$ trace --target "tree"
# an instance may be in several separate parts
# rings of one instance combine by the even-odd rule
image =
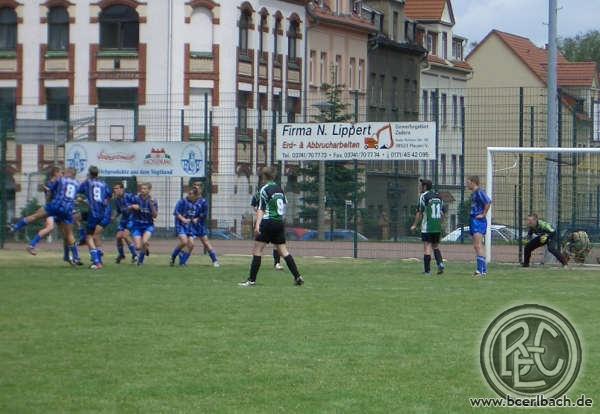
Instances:
[[[304,204],[299,215],[312,227],[318,227],[321,239],[323,235],[323,216],[326,210],[336,218],[335,227],[342,227],[346,205],[345,200],[353,200],[354,192],[357,191],[358,201],[364,197],[364,191],[360,182],[355,182],[354,171],[346,161],[330,161],[326,163],[322,161],[320,162],[306,163],[305,167],[299,170],[304,179],[300,181],[299,188],[303,193]],[[320,112],[313,117],[313,121],[322,123],[327,122],[346,122],[351,121],[353,116],[348,111],[349,104],[342,102],[343,85],[337,83],[334,66],[332,68],[332,77],[335,83],[322,85],[325,101],[315,105]],[[353,208],[347,217],[350,223],[353,218]]]
[[[561,38],[559,40],[559,48],[561,52],[568,60],[573,62],[590,61],[594,61],[600,65],[600,30],[591,30],[587,32],[578,34],[573,37]]]

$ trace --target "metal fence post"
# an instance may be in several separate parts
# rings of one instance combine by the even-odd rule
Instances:
[[[465,131],[465,112],[464,99],[461,105],[461,153],[462,155],[460,159],[460,178],[461,182],[460,207],[464,210],[465,202],[465,138],[466,140]],[[461,231],[460,240],[461,244],[464,244],[464,228],[465,224],[463,220],[464,212],[462,210],[459,215],[460,225]]]
[[[559,88],[558,90],[558,118],[557,122],[558,126],[557,131],[558,147],[562,147],[562,143],[563,133],[562,129],[563,127],[563,115],[562,92]],[[560,246],[561,244],[561,230],[562,208],[562,191],[557,191],[557,223],[556,221],[557,245]],[[557,156],[557,179],[558,189],[560,189],[562,184],[562,155],[560,152]]]
[[[208,115],[209,122],[207,136],[208,138],[205,142],[205,152],[208,152],[207,157],[205,161],[205,175],[208,189],[207,193],[208,203],[208,231],[210,232],[212,229],[212,216],[213,206],[212,199],[213,201],[212,192],[212,138],[213,114],[212,109]],[[205,132],[207,127],[205,122]]]
[[[571,195],[572,193],[571,202],[571,230],[573,231],[575,227],[576,218],[577,202],[577,173],[576,175],[577,170],[578,158],[577,154],[572,154],[572,186]],[[572,146],[573,148],[577,147],[577,119],[576,110],[572,110]]]
[[[522,237],[523,215],[523,155],[519,153],[518,187],[517,222],[516,230],[518,231],[517,237],[518,243],[518,258],[520,264],[523,260]],[[519,93],[519,147],[523,147],[524,143],[524,88],[520,86]]]
[[[438,166],[439,154],[440,132],[439,124],[440,120],[439,107],[439,88],[436,88],[435,93],[435,101],[434,106],[435,114],[434,112],[435,126],[435,140],[436,146],[435,150],[434,171],[434,187],[437,191],[438,186],[439,170]]]
[[[5,238],[6,238],[7,204],[6,184],[7,176],[7,165],[6,158],[7,144],[6,140],[7,122],[5,119],[5,115],[0,109],[0,248],[4,248]]]
[[[534,177],[534,158],[532,154],[529,159],[529,214],[533,214],[533,199]],[[532,105],[530,108],[530,147],[535,147],[535,138],[534,140],[535,132],[535,110]]]
[[[357,226],[358,200],[358,160],[355,158],[353,162],[354,166],[354,182],[355,182],[353,194],[353,225],[354,229],[353,238],[353,258],[358,258],[358,230]],[[359,113],[359,107],[358,91],[355,91],[354,96],[354,121],[358,123]]]

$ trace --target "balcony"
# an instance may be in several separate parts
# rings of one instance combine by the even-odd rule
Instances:
[[[96,70],[99,72],[139,72],[139,55],[137,50],[102,50],[97,53],[97,61]]]
[[[238,48],[238,76],[253,78],[254,72],[253,73],[254,59],[254,50],[250,49],[242,49]]]

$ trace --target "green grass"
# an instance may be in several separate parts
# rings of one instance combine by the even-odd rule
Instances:
[[[532,269],[525,271],[512,267],[492,266],[488,280],[471,280],[472,264],[449,264],[445,277],[421,277],[421,264],[411,262],[305,258],[298,261],[307,285],[294,288],[290,274],[273,271],[266,256],[257,287],[245,290],[236,285],[246,277],[249,258],[223,257],[221,269],[209,268],[207,257],[194,257],[189,269],[168,268],[166,257],[153,255],[143,270],[131,265],[109,265],[101,272],[64,267],[52,253],[32,258],[22,253],[0,252],[0,413],[99,412],[228,412],[251,413],[280,412],[331,413],[455,413],[478,412],[468,405],[468,396],[495,396],[480,375],[478,349],[485,327],[504,309],[522,303],[545,303],[565,313],[580,332],[584,351],[583,371],[569,395],[585,394],[600,401],[600,325],[598,317],[600,290],[597,271]],[[505,409],[488,409],[484,412],[509,412]],[[574,411],[550,410],[554,413]]]

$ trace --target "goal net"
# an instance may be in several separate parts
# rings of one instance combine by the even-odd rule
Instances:
[[[487,215],[488,229],[485,240],[486,246],[486,261],[491,262],[493,257],[509,255],[517,261],[521,261],[523,257],[523,247],[527,239],[527,217],[534,212],[541,219],[551,223],[557,231],[555,242],[558,248],[563,248],[573,233],[579,231],[585,231],[592,242],[600,242],[600,148],[502,147],[487,147],[487,172],[485,188],[494,201]],[[539,249],[534,260],[545,261],[540,256],[544,249]]]

